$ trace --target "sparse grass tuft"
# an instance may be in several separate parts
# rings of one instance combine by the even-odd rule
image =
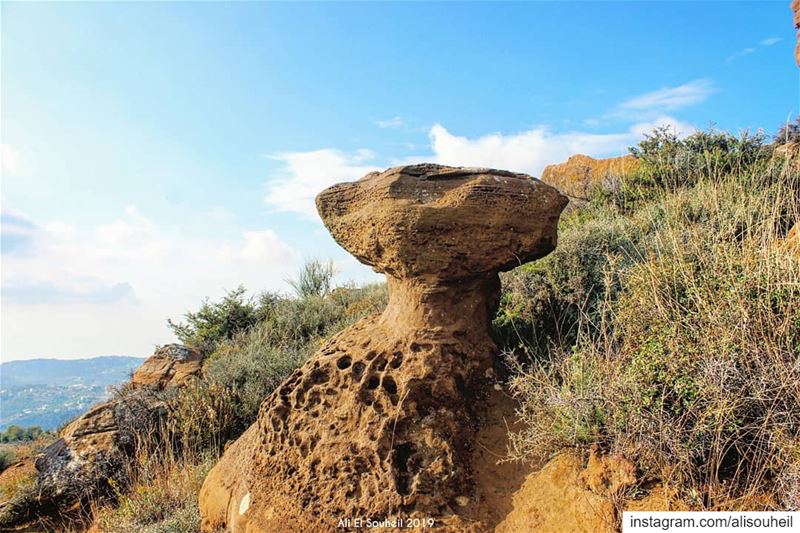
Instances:
[[[107,533],[128,533],[134,531],[146,533],[186,533],[199,532],[200,521],[198,499],[201,486],[206,475],[218,458],[212,455],[196,456],[183,455],[179,457],[168,453],[138,457],[140,467],[136,469],[134,481],[129,488],[116,487],[116,506],[104,505],[99,502],[95,505],[94,520],[100,531]]]

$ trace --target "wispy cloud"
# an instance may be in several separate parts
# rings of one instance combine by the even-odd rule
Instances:
[[[193,235],[175,227],[156,223],[132,205],[100,225],[81,227],[58,221],[36,221],[3,212],[2,324],[3,354],[10,357],[95,355],[125,352],[132,355],[150,355],[154,344],[170,343],[174,338],[166,326],[166,317],[179,319],[186,309],[196,308],[203,296],[217,298],[240,283],[251,290],[279,290],[285,287],[285,280],[302,264],[302,255],[271,229],[252,229],[225,236]],[[13,238],[26,246],[8,249],[7,230],[12,223],[15,228]],[[41,335],[43,323],[47,324],[48,335]]]
[[[251,288],[277,289],[284,286],[284,278],[298,267],[303,256],[271,229],[246,230],[228,237],[192,236],[155,222],[133,206],[128,206],[112,219],[96,226],[80,227],[59,221],[35,222],[5,209],[2,215],[3,236],[2,300],[4,304],[19,306],[135,306],[155,316],[162,329],[152,341],[164,340],[163,320],[168,316],[179,317],[184,310],[197,304],[199,295],[214,296],[233,283],[242,283]],[[66,312],[48,307],[39,309],[39,313],[58,313]],[[136,322],[137,326],[150,323],[149,319]],[[174,283],[177,275],[181,283]]]
[[[32,221],[23,215],[10,210],[4,206],[0,210],[0,253],[5,254],[25,252],[30,246],[33,240],[33,236],[38,228]]]
[[[716,90],[709,79],[704,78],[694,80],[675,87],[666,87],[625,100],[619,105],[615,111],[622,114],[629,113],[654,112],[660,113],[680,109],[703,102]]]
[[[781,38],[777,37],[771,37],[761,40],[758,45],[747,47],[732,55],[727,58],[726,61],[727,63],[731,63],[739,59],[752,54],[758,50],[758,47],[768,47],[772,46],[781,41]]]
[[[382,128],[393,128],[402,126],[406,124],[405,118],[400,116],[395,116],[389,119],[375,121],[377,125]]]
[[[584,120],[586,127],[595,127],[613,118],[623,123],[616,131],[601,133],[577,130],[557,132],[546,126],[540,126],[516,133],[491,133],[475,137],[458,136],[441,124],[435,124],[428,131],[428,152],[397,159],[378,158],[371,150],[364,149],[349,153],[332,148],[300,152],[281,153],[269,157],[280,162],[282,167],[278,173],[268,178],[265,202],[277,211],[297,213],[310,220],[319,220],[313,198],[323,189],[338,182],[357,180],[369,172],[381,170],[387,166],[416,163],[425,161],[451,165],[501,168],[539,176],[545,165],[561,161],[577,153],[600,157],[625,154],[627,149],[656,127],[668,127],[683,137],[697,130],[694,125],[675,119],[669,112],[703,102],[716,90],[710,79],[701,78],[673,87],[666,87],[624,100],[607,114]]]

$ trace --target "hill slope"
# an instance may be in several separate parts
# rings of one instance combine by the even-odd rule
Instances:
[[[48,359],[37,359],[0,363],[0,430],[13,424],[23,426],[39,425],[46,430],[54,429],[71,418],[83,412],[89,407],[107,396],[109,386],[118,384],[129,378],[130,372],[140,365],[143,359],[125,356],[103,356],[92,358],[72,360]]]

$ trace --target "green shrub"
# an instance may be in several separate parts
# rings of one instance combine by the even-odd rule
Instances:
[[[233,338],[236,334],[246,330],[258,323],[269,310],[278,297],[270,293],[263,294],[256,300],[246,297],[246,289],[241,285],[237,289],[230,291],[218,302],[211,302],[205,299],[197,312],[187,312],[184,316],[187,323],[178,323],[168,320],[168,326],[182,343],[205,351],[209,353],[215,349],[218,343]]]
[[[615,187],[596,190],[592,199],[604,203],[609,203],[626,212],[635,211],[646,201],[661,198],[665,195],[696,184],[701,181],[717,180],[730,173],[746,173],[755,165],[769,162],[773,147],[767,144],[764,133],[750,134],[746,132],[738,136],[712,129],[708,131],[699,131],[681,139],[675,131],[666,126],[655,130],[636,146],[630,148],[630,152],[641,162],[637,171],[623,177]]]
[[[45,432],[39,426],[23,427],[15,425],[11,425],[4,431],[0,432],[0,443],[8,443],[22,441],[33,441],[42,436]]]
[[[233,393],[234,433],[241,432],[253,422],[264,399],[286,377],[316,351],[326,338],[365,316],[379,312],[385,307],[387,295],[385,285],[376,283],[362,288],[348,287],[338,288],[324,296],[313,294],[303,297],[282,299],[275,302],[267,316],[254,327],[221,344],[211,356],[205,370],[207,381]]]

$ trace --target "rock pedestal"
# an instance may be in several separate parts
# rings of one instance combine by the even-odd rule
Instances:
[[[558,218],[567,201],[557,190],[526,175],[487,169],[457,168],[426,164],[394,168],[324,190],[317,198],[318,211],[334,238],[360,261],[386,274],[390,297],[385,313],[363,320],[333,337],[264,401],[257,422],[233,444],[207,478],[199,498],[205,532],[222,527],[231,532],[334,531],[341,519],[442,518],[469,502],[473,492],[468,462],[475,429],[472,406],[485,387],[497,350],[488,330],[499,300],[499,272],[546,255],[555,247]]]

